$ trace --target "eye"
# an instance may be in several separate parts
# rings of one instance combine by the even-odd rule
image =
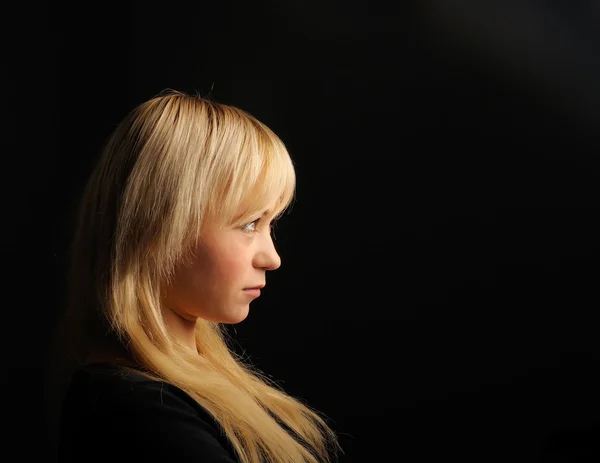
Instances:
[[[246,224],[241,227],[243,231],[252,232],[257,232],[256,226],[261,219],[260,218]]]
[[[262,218],[259,218],[242,226],[241,229],[245,232],[256,233],[260,231],[255,227],[257,227],[259,222],[261,222]],[[276,224],[276,220],[273,220],[270,224],[269,229],[269,231],[273,236],[274,239],[275,237],[274,229]]]

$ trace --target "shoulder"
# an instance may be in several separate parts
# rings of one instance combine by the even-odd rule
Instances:
[[[64,403],[61,430],[61,443],[63,454],[75,452],[81,459],[84,448],[104,446],[112,459],[117,454],[131,458],[157,458],[177,461],[178,457],[199,457],[207,461],[235,462],[228,440],[212,416],[184,391],[168,383],[152,380],[131,370],[103,364],[96,364],[81,368],[74,375]],[[120,444],[118,449],[109,447],[111,442]]]
[[[179,388],[164,382],[152,380],[134,370],[108,364],[92,364],[78,369],[73,376],[68,392],[67,402],[76,402],[90,413],[97,413],[104,414],[117,406],[122,412],[132,411],[139,412],[141,407],[160,405],[174,406],[178,408],[202,413],[206,413],[192,398]]]

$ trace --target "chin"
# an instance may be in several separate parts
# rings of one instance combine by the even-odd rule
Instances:
[[[230,313],[225,315],[218,320],[214,320],[224,324],[237,324],[243,321],[248,317],[249,313],[249,306],[242,309],[237,313]]]
[[[231,320],[225,323],[232,324],[236,324],[240,323],[245,320],[248,316],[248,313],[245,313],[244,315]]]

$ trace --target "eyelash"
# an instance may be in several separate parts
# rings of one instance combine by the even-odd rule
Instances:
[[[256,233],[259,231],[255,228],[258,224],[262,219],[263,218],[259,218],[255,220],[246,224],[241,227],[243,231],[252,233]],[[270,228],[270,232],[273,233],[273,237],[275,237],[274,234],[274,230],[276,222],[277,221],[272,221],[271,224]],[[255,229],[253,230],[247,228],[254,223]]]

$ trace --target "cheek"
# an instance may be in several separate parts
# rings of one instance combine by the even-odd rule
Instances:
[[[196,275],[195,279],[198,285],[206,287],[209,292],[213,293],[233,287],[238,287],[241,285],[248,284],[247,279],[248,266],[252,266],[251,253],[248,244],[243,242],[239,242],[234,239],[230,239],[219,243],[210,243],[213,245],[203,248],[201,253],[196,254],[198,259],[195,266]]]
[[[212,285],[217,287],[225,285],[236,284],[239,279],[243,276],[246,270],[244,262],[245,251],[238,246],[232,245],[224,249],[212,250],[214,251],[205,256],[206,258],[202,271],[207,279],[212,281]]]
[[[240,278],[244,274],[245,269],[241,261],[240,256],[232,256],[222,257],[218,262],[216,268],[218,277],[222,281],[228,282],[232,282]]]

